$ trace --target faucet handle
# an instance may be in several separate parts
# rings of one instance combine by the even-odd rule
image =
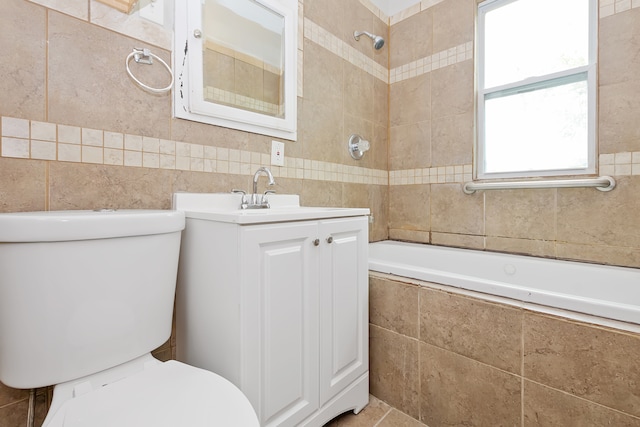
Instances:
[[[269,208],[270,206],[267,197],[270,194],[274,194],[277,192],[273,190],[266,190],[261,197],[260,204],[261,206]]]
[[[231,192],[232,193],[245,195],[247,193],[243,190],[235,189],[232,189]]]

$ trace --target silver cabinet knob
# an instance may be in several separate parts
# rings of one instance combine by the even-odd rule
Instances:
[[[314,246],[319,246],[320,242],[320,240],[316,238],[313,242]]]
[[[333,242],[333,238],[334,237],[330,236],[326,239],[327,243],[331,244]]]
[[[202,37],[202,33],[201,30],[197,29],[195,29],[193,33],[194,37],[199,39],[200,38]]]

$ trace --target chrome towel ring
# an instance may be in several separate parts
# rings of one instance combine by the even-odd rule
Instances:
[[[169,65],[163,60],[148,49],[144,49],[134,48],[132,52],[127,57],[125,63],[127,72],[134,81],[143,88],[154,93],[164,93],[170,91],[174,83],[174,75]],[[161,88],[153,88],[143,83],[134,76],[129,66],[130,59],[133,58],[137,64],[138,63],[152,65],[154,58],[160,62],[168,71],[171,77],[171,81],[168,86]]]

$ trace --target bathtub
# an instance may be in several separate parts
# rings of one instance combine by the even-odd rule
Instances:
[[[565,311],[587,315],[586,321],[611,326],[608,322],[593,319],[610,319],[634,324],[633,331],[640,325],[640,269],[608,266],[487,252],[474,250],[450,248],[422,244],[391,241],[382,241],[369,244],[369,269],[376,272],[390,274],[473,292],[473,296],[499,297],[507,300],[509,304],[560,315],[564,315]]]

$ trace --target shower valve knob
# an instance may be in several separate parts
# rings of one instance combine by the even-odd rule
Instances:
[[[354,160],[359,160],[363,157],[364,153],[370,149],[370,143],[359,135],[355,134],[352,134],[349,139],[348,144],[348,149],[349,153]]]

